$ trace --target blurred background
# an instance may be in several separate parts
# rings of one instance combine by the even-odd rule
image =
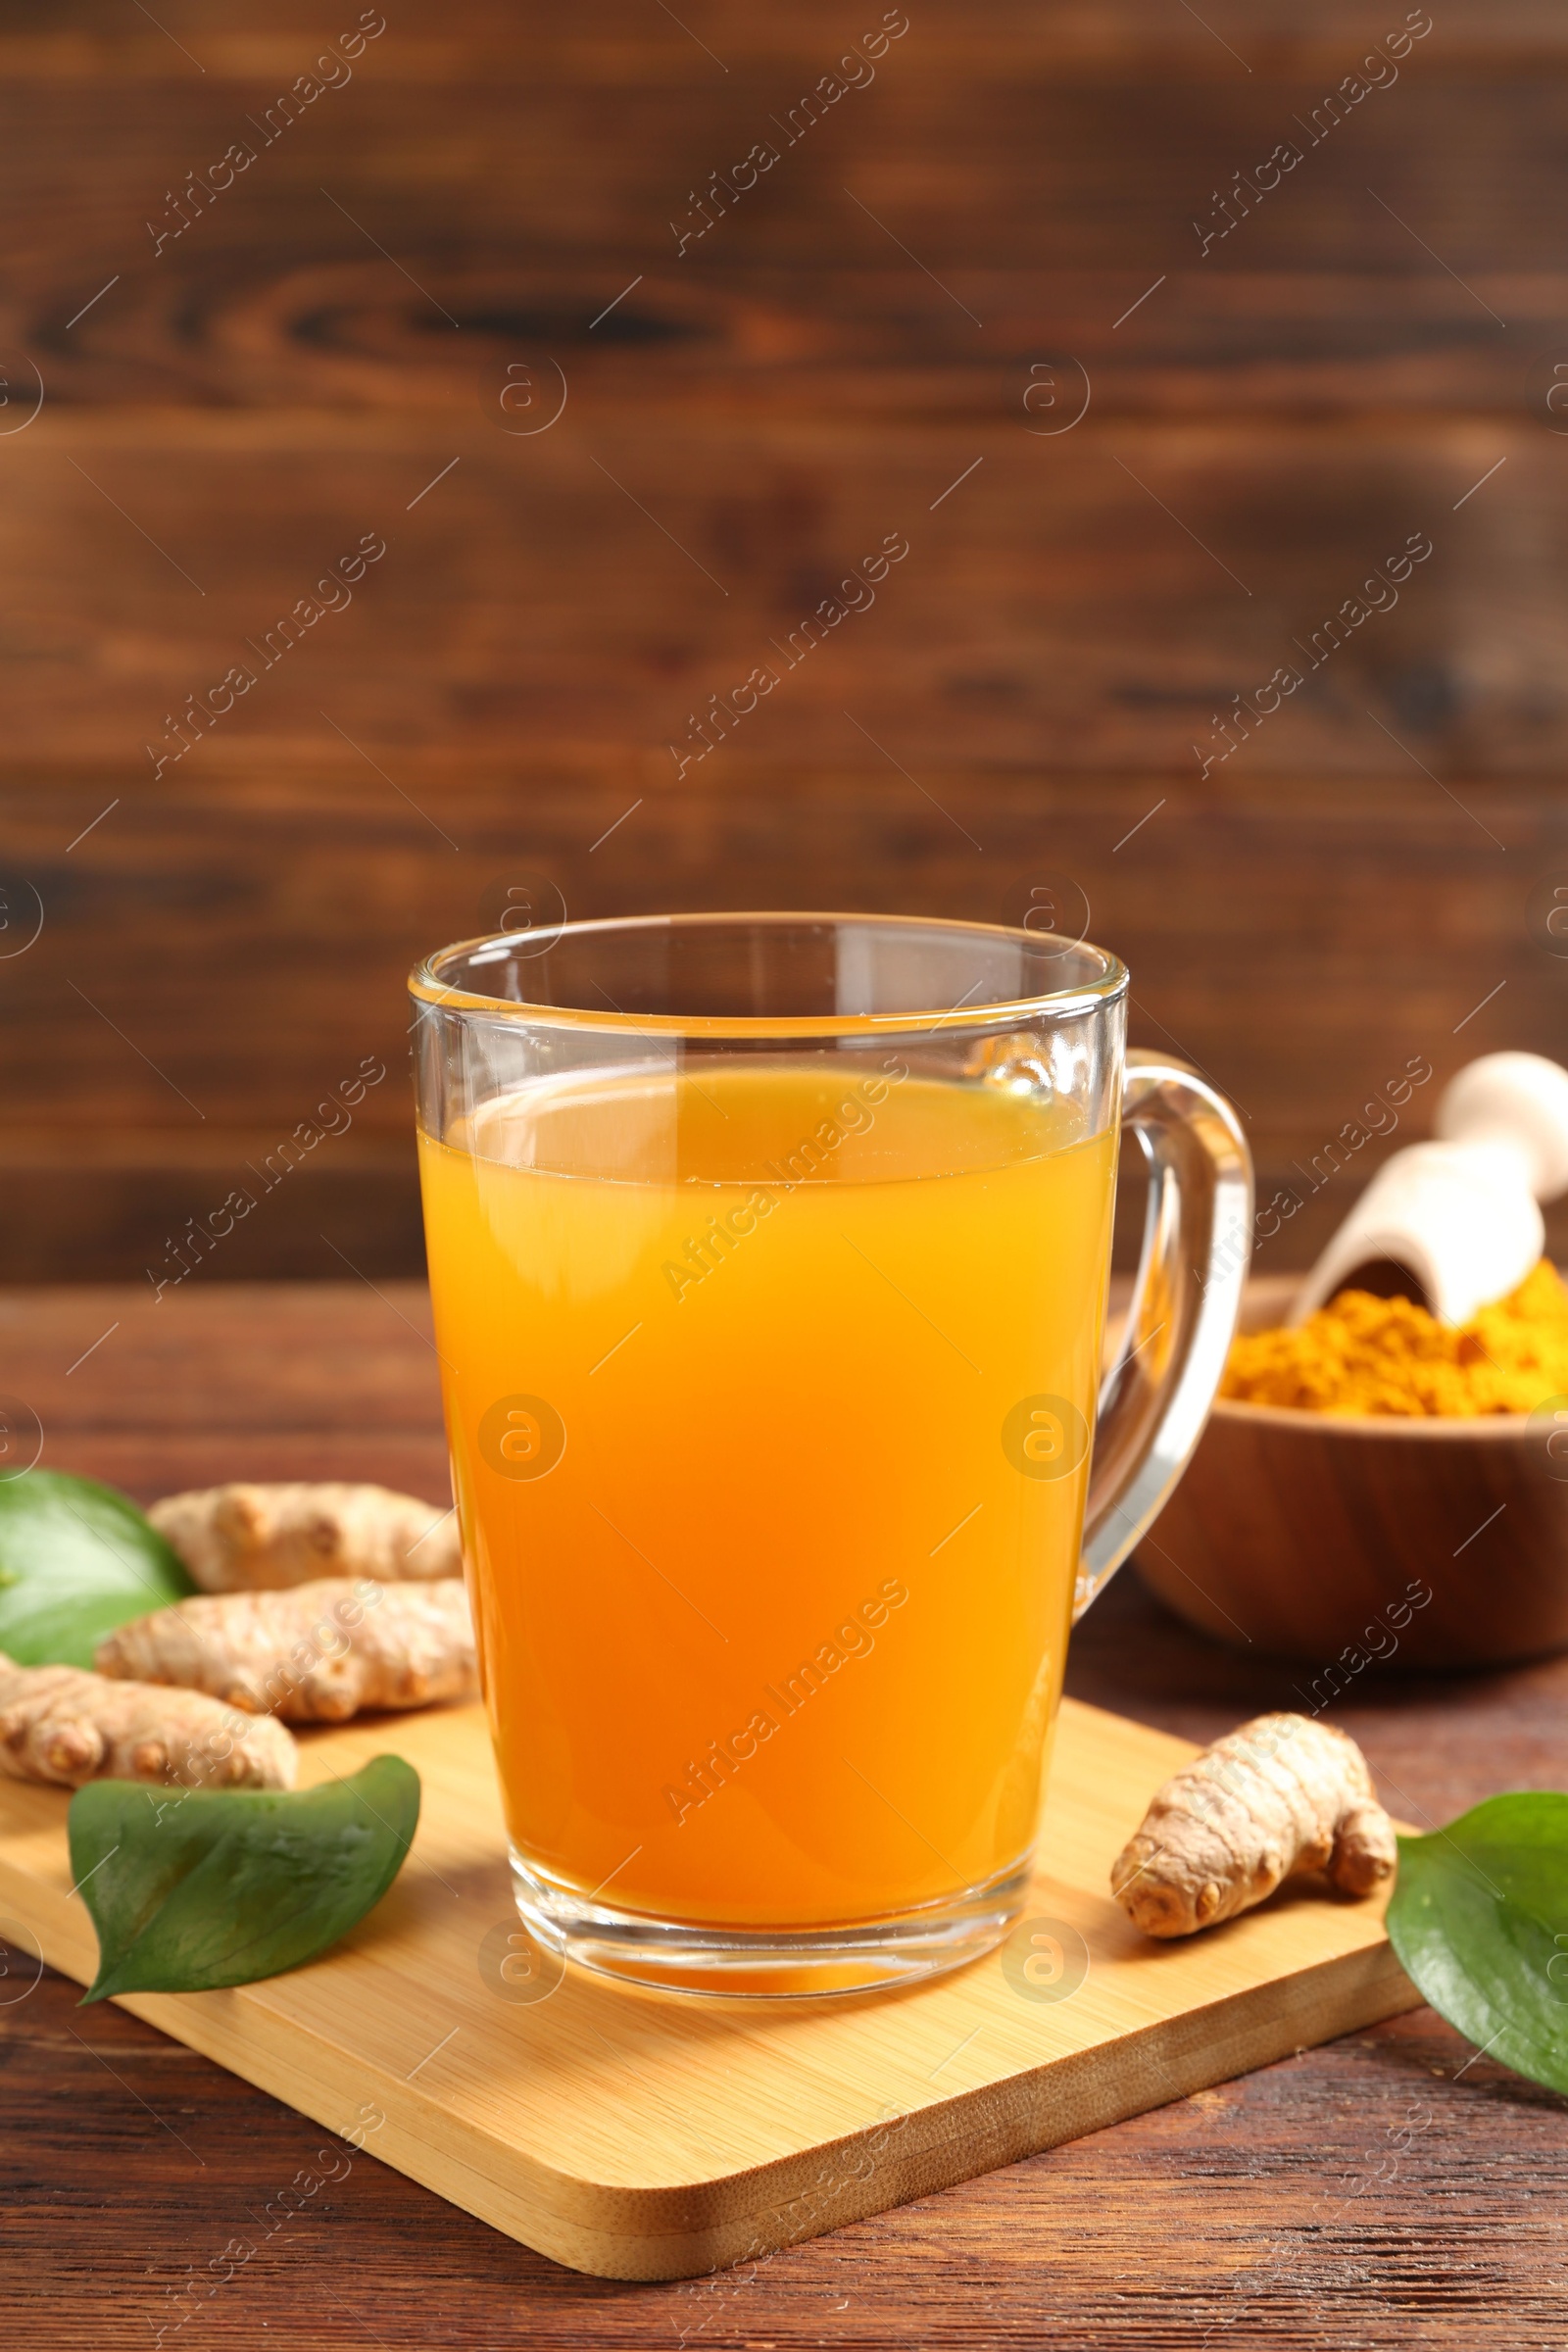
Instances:
[[[1,918],[0,1280],[214,1278],[411,1274],[421,1264],[402,981],[421,952],[481,930],[631,910],[802,906],[926,911],[1088,931],[1132,965],[1135,1040],[1184,1054],[1237,1100],[1258,1155],[1262,1271],[1306,1263],[1391,1144],[1423,1132],[1443,1077],[1482,1051],[1568,1049],[1568,287],[1562,260],[1568,18],[1547,0],[605,0],[554,11],[476,0],[10,1],[0,12],[8,235],[0,349]],[[1364,1107],[1424,1063],[1396,1128]],[[906,543],[872,590],[861,560]],[[257,1208],[217,1233],[236,1186]]]

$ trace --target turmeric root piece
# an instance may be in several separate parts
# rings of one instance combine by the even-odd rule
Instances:
[[[368,1708],[412,1708],[471,1695],[476,1686],[474,1640],[466,1591],[461,1579],[382,1587],[369,1580],[326,1579],[286,1591],[236,1592],[188,1599],[119,1627],[96,1646],[95,1665],[106,1676],[199,1690],[252,1715],[271,1714],[292,1723],[341,1722]]]
[[[1154,1796],[1141,1828],[1112,1865],[1111,1889],[1137,1928],[1157,1938],[1177,1937],[1223,1921],[1262,1901],[1291,1876],[1323,1869],[1342,1891],[1362,1896],[1391,1879],[1396,1865],[1396,1832],[1376,1797],[1366,1763],[1354,1742],[1342,1732],[1298,1714],[1278,1713],[1258,1717],[1223,1739],[1175,1774]]]
[[[147,1514],[203,1591],[211,1592],[284,1589],[330,1576],[368,1576],[381,1582],[435,1581],[461,1575],[461,1544],[455,1513],[374,1485],[318,1484],[234,1484],[172,1495],[153,1504]]]
[[[238,1716],[206,1695],[107,1679],[96,1673],[58,1664],[25,1669],[0,1653],[0,1770],[14,1778],[74,1788],[94,1779],[126,1779],[190,1787],[289,1788],[294,1783],[298,1753],[291,1736],[279,1723]]]

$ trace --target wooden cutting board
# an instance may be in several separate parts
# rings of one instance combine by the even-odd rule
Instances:
[[[122,2005],[506,2232],[577,2270],[627,2279],[677,2278],[749,2258],[958,2181],[1419,2004],[1382,1932],[1380,1903],[1348,1903],[1308,1886],[1191,1942],[1159,1946],[1136,1935],[1107,1895],[1107,1868],[1160,1781],[1194,1750],[1177,1740],[1072,1701],[1064,1703],[1030,1914],[1000,1953],[943,1980],[891,1993],[797,2003],[718,2002],[620,1989],[569,1971],[550,1988],[500,1967],[515,1926],[484,1721],[478,1708],[438,1711],[309,1736],[301,1742],[304,1785],[394,1748],[419,1769],[425,1800],[414,1851],[393,1890],[348,1939],[316,1965],[252,1986],[191,1995],[126,1995]],[[84,1983],[95,1973],[95,1935],[67,1864],[65,1792],[0,1782],[0,1918],[31,1931],[49,1963]]]

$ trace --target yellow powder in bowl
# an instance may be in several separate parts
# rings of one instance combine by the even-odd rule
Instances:
[[[1220,1394],[1225,1398],[1332,1413],[1453,1418],[1529,1412],[1549,1397],[1568,1394],[1568,1290],[1552,1265],[1543,1259],[1511,1295],[1482,1308],[1463,1326],[1445,1325],[1407,1298],[1384,1298],[1353,1291],[1341,1294],[1299,1326],[1239,1336],[1233,1345]]]

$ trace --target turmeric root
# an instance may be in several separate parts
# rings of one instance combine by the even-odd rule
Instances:
[[[97,1645],[94,1662],[102,1675],[203,1691],[252,1715],[274,1714],[288,1723],[342,1722],[365,1708],[411,1708],[470,1695],[475,1688],[474,1642],[465,1587],[460,1579],[382,1587],[369,1580],[326,1579],[284,1592],[239,1592],[185,1600],[117,1628]]]
[[[1277,1713],[1254,1718],[1185,1766],[1156,1793],[1140,1829],[1112,1865],[1111,1889],[1137,1928],[1157,1938],[1187,1936],[1260,1903],[1291,1876],[1326,1868],[1332,1883],[1349,1894],[1364,1895],[1390,1879],[1397,1862],[1394,1826],[1377,1801],[1365,1760],[1352,1740],[1337,1730],[1297,1714]]]
[[[184,1786],[292,1788],[298,1753],[290,1734],[278,1723],[235,1715],[206,1695],[113,1680],[85,1670],[56,1664],[24,1669],[0,1653],[0,1770],[15,1778],[75,1788],[93,1779],[127,1779]]]
[[[374,1485],[237,1483],[172,1495],[152,1505],[147,1517],[172,1545],[201,1590],[211,1592],[281,1589],[331,1576],[368,1576],[383,1582],[443,1580],[461,1574],[461,1547],[455,1513]]]

